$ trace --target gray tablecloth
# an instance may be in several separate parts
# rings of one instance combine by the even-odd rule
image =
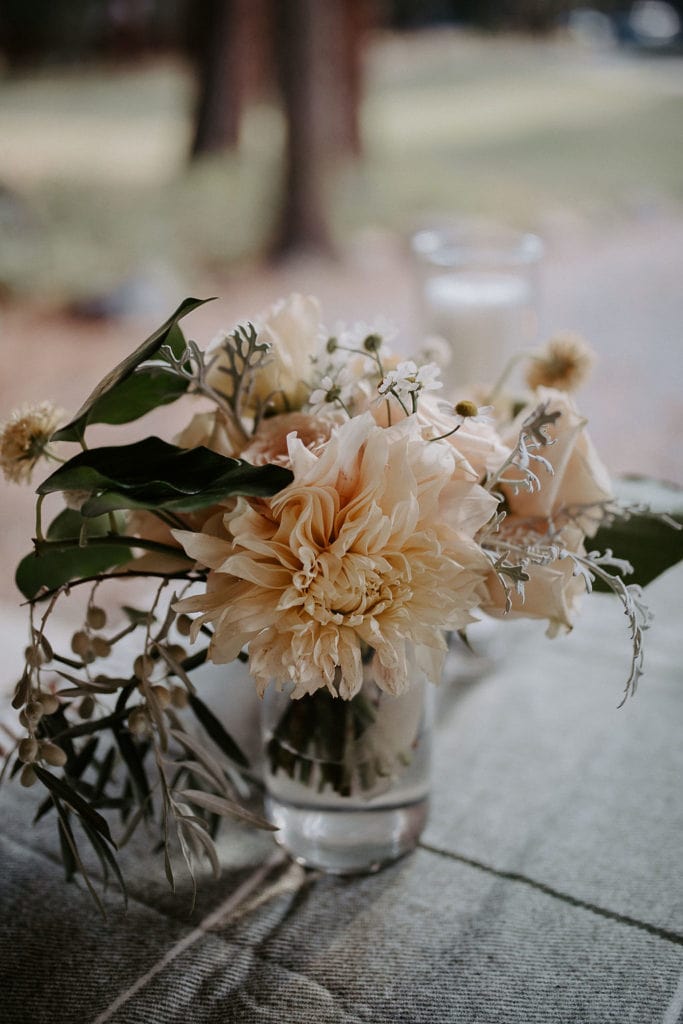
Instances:
[[[418,852],[373,876],[343,881],[307,872],[278,855],[269,837],[233,825],[219,844],[225,871],[221,881],[203,880],[196,910],[189,916],[189,884],[174,898],[167,891],[159,858],[149,854],[142,839],[122,858],[132,895],[127,915],[113,893],[105,924],[80,886],[63,884],[51,822],[29,829],[30,810],[13,784],[0,792],[0,1020],[9,1024],[160,1024],[262,1024],[416,1024],[420,1022],[562,1024],[674,1024],[683,1018],[683,746],[680,741],[683,704],[679,638],[683,573],[680,566],[652,585],[649,596],[657,617],[648,637],[647,672],[637,698],[616,711],[627,666],[626,621],[614,599],[591,597],[573,636],[547,642],[538,623],[502,625],[503,656],[485,678],[447,684],[441,696],[431,820]]]

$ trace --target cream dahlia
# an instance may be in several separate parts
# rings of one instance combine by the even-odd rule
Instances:
[[[426,443],[414,416],[389,429],[379,428],[368,413],[343,423],[319,454],[309,451],[298,437],[289,437],[289,455],[294,481],[270,500],[240,499],[234,512],[224,515],[222,536],[181,532],[176,534],[189,555],[210,569],[206,592],[178,603],[179,610],[201,613],[194,623],[195,633],[206,621],[214,625],[209,654],[214,662],[229,662],[248,644],[250,670],[261,694],[270,682],[292,681],[294,698],[324,687],[348,700],[360,689],[363,677],[361,653],[365,647],[374,649],[374,670],[380,687],[397,695],[409,686],[406,644],[416,644],[427,672],[437,682],[444,642],[443,630],[461,628],[473,620],[471,612],[485,596],[484,580],[491,564],[472,538],[496,510],[496,500],[474,481],[455,479],[456,455],[446,442]]]

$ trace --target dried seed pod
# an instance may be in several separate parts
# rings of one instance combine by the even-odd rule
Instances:
[[[135,660],[133,666],[133,672],[137,679],[142,680],[148,678],[152,671],[154,664],[152,658],[145,654],[146,655],[139,655]]]
[[[40,757],[50,765],[56,767],[62,767],[66,764],[67,756],[64,750],[56,744],[50,741],[42,741],[40,744]]]
[[[180,645],[170,645],[168,648],[168,652],[173,659],[177,662],[181,662],[187,657],[187,653],[184,647]]]
[[[81,701],[78,708],[78,714],[83,719],[88,719],[92,716],[95,706],[95,700],[92,695],[88,694]]]
[[[152,687],[152,692],[157,700],[161,708],[164,709],[171,703],[171,695],[168,689],[164,686],[157,684]]]
[[[60,700],[53,694],[43,694],[40,699],[40,701],[43,707],[44,714],[49,715],[53,714],[60,709]]]
[[[37,723],[42,717],[44,713],[44,706],[41,700],[32,700],[26,705],[25,712],[30,723],[33,724]]]
[[[26,648],[24,653],[27,664],[32,667],[40,667],[45,661],[45,657],[40,647],[35,645],[31,645]]]
[[[88,609],[87,616],[87,624],[93,629],[99,630],[105,627],[107,620],[107,616],[105,610],[96,606],[92,606]]]
[[[24,709],[19,712],[18,719],[23,728],[29,729],[30,725],[29,720]]]
[[[175,685],[171,687],[170,695],[171,693],[171,703],[176,708],[181,709],[187,706],[188,702],[188,694],[186,689],[183,686]]]
[[[19,760],[27,764],[34,762],[38,758],[39,748],[38,741],[32,737],[27,737],[20,742],[18,748],[18,756]]]
[[[147,710],[142,706],[137,706],[131,710],[128,716],[128,728],[130,732],[139,737],[143,737],[149,732],[150,726],[149,718]]]
[[[97,657],[103,658],[108,657],[111,652],[111,644],[106,638],[99,636],[95,636],[92,640],[92,650]]]
[[[90,640],[87,634],[83,631],[78,631],[72,636],[71,643],[71,648],[73,652],[81,656],[85,660],[87,654],[90,650]]]
[[[21,785],[28,788],[34,785],[37,781],[37,777],[31,764],[25,764],[20,775],[20,781]]]
[[[192,619],[188,616],[182,613],[177,619],[175,624],[178,632],[183,636],[189,636],[192,625]]]

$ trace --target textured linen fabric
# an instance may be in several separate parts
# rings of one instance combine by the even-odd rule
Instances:
[[[189,885],[184,880],[178,901],[166,892],[160,858],[151,854],[142,835],[123,852],[123,867],[132,894],[127,914],[114,892],[108,899],[108,922],[103,922],[80,885],[64,885],[55,845],[54,823],[46,819],[31,831],[30,795],[11,784],[0,790],[0,1021],[4,1024],[266,1024],[448,1024],[678,1024],[683,1018],[683,756],[679,730],[683,715],[679,628],[683,574],[679,566],[650,587],[649,598],[657,617],[648,639],[646,674],[637,698],[616,711],[627,662],[623,618],[615,601],[595,596],[572,637],[546,642],[532,623],[501,625],[505,658],[477,682],[445,684],[441,694],[432,816],[419,851],[374,876],[345,880],[322,877],[274,856],[270,837],[231,825],[219,847],[225,873],[220,882],[202,879],[196,911],[189,916]]]

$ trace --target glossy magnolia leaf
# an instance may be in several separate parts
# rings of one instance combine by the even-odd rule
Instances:
[[[627,584],[635,583],[644,586],[683,559],[683,529],[678,529],[664,521],[649,515],[637,514],[628,519],[616,520],[611,526],[600,528],[595,537],[585,542],[591,549],[600,551],[611,550],[615,556],[625,559],[632,565],[634,572],[623,577]],[[597,578],[594,585],[596,591],[610,589]],[[679,512],[670,517],[683,526],[683,515]]]
[[[153,436],[130,445],[100,448],[81,452],[54,472],[37,490],[41,494],[69,490],[88,491],[93,497],[82,506],[81,513],[86,516],[98,516],[115,509],[166,509],[185,512],[203,508],[233,495],[270,496],[292,481],[291,471],[272,465],[255,467],[241,460],[224,457],[206,448],[182,449]]]
[[[104,538],[111,527],[107,517],[96,519],[84,520],[78,512],[67,509],[61,512],[49,527],[46,535],[48,540],[78,540],[82,525],[86,522],[87,546],[75,545],[59,549],[49,549],[39,555],[33,552],[24,557],[18,565],[15,576],[16,586],[26,598],[33,599],[43,587],[51,590],[77,578],[91,576],[123,564],[132,558],[132,550],[125,544],[98,544],[98,538]]]
[[[172,342],[177,343],[177,335],[173,336],[173,330],[180,319],[209,300],[189,298],[184,300],[168,320],[132,353],[104,377],[88,397],[71,421],[52,436],[52,440],[78,441],[83,437],[87,425],[92,422],[121,423],[138,417],[159,403],[148,389],[162,390],[171,385],[157,379],[155,375],[145,371],[135,383],[123,386],[141,364],[153,357],[163,345]],[[131,409],[143,410],[129,416],[125,410],[127,402]],[[169,383],[175,379],[170,375],[164,375]]]

